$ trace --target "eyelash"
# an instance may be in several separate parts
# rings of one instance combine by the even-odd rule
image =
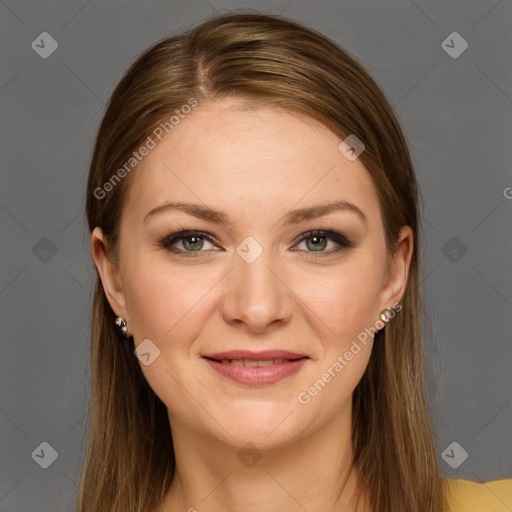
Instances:
[[[314,230],[303,233],[299,238],[298,243],[313,237],[317,237],[326,238],[336,243],[339,247],[333,250],[327,251],[304,251],[310,254],[306,258],[314,259],[341,251],[344,249],[355,247],[356,244],[349,240],[344,236],[337,232],[326,230]],[[200,238],[205,239],[213,244],[212,238],[202,231],[187,230],[182,231],[169,235],[160,240],[160,246],[175,254],[181,254],[187,257],[202,257],[205,250],[191,251],[184,250],[173,247],[175,243],[192,236],[196,236]]]

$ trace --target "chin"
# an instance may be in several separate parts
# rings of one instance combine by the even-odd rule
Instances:
[[[299,430],[297,422],[297,411],[290,407],[286,408],[276,403],[272,408],[268,403],[260,408],[254,404],[232,409],[216,415],[216,419],[220,424],[215,423],[216,435],[220,435],[222,441],[240,448],[250,443],[261,449],[272,449],[289,444],[299,437]]]

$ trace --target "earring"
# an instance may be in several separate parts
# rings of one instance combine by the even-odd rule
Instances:
[[[381,312],[380,316],[381,320],[387,325],[395,315],[395,310],[391,308],[386,308]]]
[[[127,326],[126,322],[123,317],[119,316],[118,316],[115,321],[115,325],[118,331],[123,338],[123,339],[127,339],[128,337],[127,330]]]
[[[385,324],[383,328],[375,332],[375,334],[378,334],[384,331],[385,327],[390,323],[391,319],[395,316],[396,312],[397,311],[393,308],[386,308],[380,313],[380,318],[384,324]],[[399,305],[401,304],[397,304],[397,309]],[[399,308],[398,311],[400,310]]]

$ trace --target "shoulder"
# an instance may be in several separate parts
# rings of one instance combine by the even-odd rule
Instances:
[[[446,512],[509,512],[512,508],[512,478],[479,483],[468,480],[443,478],[443,483],[447,498],[447,508]]]

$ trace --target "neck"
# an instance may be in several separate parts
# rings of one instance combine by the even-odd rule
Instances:
[[[191,429],[190,425],[182,425],[175,417],[171,422],[175,451],[176,471],[160,512],[195,512],[200,511],[221,512],[281,512],[285,510],[292,512],[318,512],[332,511],[355,512],[368,511],[367,499],[363,492],[356,506],[356,469],[352,467],[351,414],[340,415],[318,430],[303,436],[287,445],[262,449],[248,447],[241,449],[203,435]]]

